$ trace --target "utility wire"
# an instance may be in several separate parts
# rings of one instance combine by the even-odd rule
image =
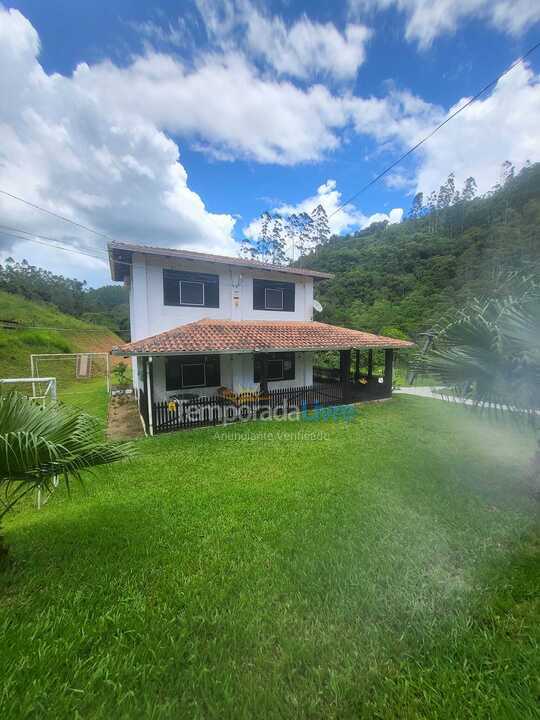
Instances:
[[[7,190],[0,189],[0,194],[2,194],[25,204],[33,208],[69,223],[110,241],[114,241],[113,238],[106,234],[98,231],[90,227],[75,221],[62,215],[44,208],[21,197],[8,192]]]
[[[395,167],[425,143],[454,118],[475,102],[480,97],[484,94],[540,47],[540,40],[517,59],[501,73],[426,135],[374,178],[338,206],[327,218],[332,217],[382,178]],[[59,214],[49,210],[0,188],[0,193],[40,211],[92,233],[114,243],[113,237]],[[68,250],[100,259],[98,256],[79,250],[50,244],[58,249]],[[132,265],[123,261],[116,261],[128,265]],[[42,244],[46,244],[46,240],[41,240]],[[36,238],[33,242],[40,242]]]
[[[442,128],[454,118],[475,102],[476,100],[500,81],[503,77],[509,73],[519,64],[540,47],[540,42],[538,42],[517,59],[498,76],[484,87],[437,126],[427,135],[409,149],[395,161],[336,208],[327,218],[332,217],[368,189],[376,183],[396,166],[409,156],[438,132]]]
[[[0,231],[7,231],[8,233],[12,232],[21,233],[46,241],[55,243],[59,243],[63,242],[52,237],[39,234],[32,231],[28,231],[23,229],[4,225],[0,224]],[[104,249],[103,251],[96,247],[95,251],[100,253],[106,257],[108,254]],[[93,256],[96,256],[89,252],[91,251],[79,250],[76,251],[81,252],[87,253]]]
[[[20,240],[32,242],[56,249],[74,253],[104,261],[108,256],[104,250],[101,256],[82,250],[62,244],[62,241],[52,238],[35,234],[18,228],[13,229],[18,233],[25,233],[29,236],[18,235],[13,232],[4,231],[2,228],[7,226],[0,226],[0,234]],[[115,263],[130,266],[133,264],[125,261],[115,259]]]

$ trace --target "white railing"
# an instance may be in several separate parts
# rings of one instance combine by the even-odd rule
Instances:
[[[30,377],[28,378],[12,378],[0,379],[0,387],[4,385],[28,384],[32,384],[32,392],[31,399],[45,402],[48,398],[53,401],[57,399],[57,382],[55,377]],[[42,395],[36,394],[36,386],[40,387],[43,383],[45,385],[45,389]]]

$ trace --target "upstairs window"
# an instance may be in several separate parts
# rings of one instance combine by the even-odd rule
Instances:
[[[206,307],[219,308],[219,276],[210,274],[187,272],[163,269],[163,278],[164,305],[171,306]]]
[[[284,304],[284,293],[283,289],[265,287],[265,309],[279,310],[283,310]]]
[[[260,310],[294,312],[295,306],[295,284],[288,282],[280,282],[271,280],[253,279],[253,310]]]
[[[179,284],[180,288],[179,289],[180,304],[187,305],[204,306],[205,302],[205,287],[204,282],[179,280]]]
[[[193,388],[208,387],[215,387],[220,386],[221,382],[220,371],[220,359],[219,355],[212,355],[208,356],[198,356],[166,357],[166,390],[170,391]]]
[[[295,353],[286,353],[271,353],[267,354],[267,381],[291,380],[295,380]],[[254,382],[261,382],[263,359],[257,354],[254,359]]]

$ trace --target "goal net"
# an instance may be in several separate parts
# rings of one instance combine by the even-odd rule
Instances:
[[[59,399],[71,400],[82,399],[90,393],[95,393],[102,389],[105,394],[110,391],[111,377],[111,360],[108,353],[101,352],[83,352],[79,353],[43,354],[31,354],[31,377],[56,377],[57,394]],[[37,392],[42,390],[37,382]]]

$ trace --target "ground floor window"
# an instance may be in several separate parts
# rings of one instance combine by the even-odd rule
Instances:
[[[292,380],[295,378],[295,353],[269,353],[267,356],[267,381]],[[260,382],[262,375],[262,366],[263,360],[261,356],[255,356],[254,363],[254,382]]]
[[[221,386],[220,359],[219,355],[212,355],[210,356],[193,356],[171,357],[166,358],[166,390],[170,391],[190,388],[211,387]]]

